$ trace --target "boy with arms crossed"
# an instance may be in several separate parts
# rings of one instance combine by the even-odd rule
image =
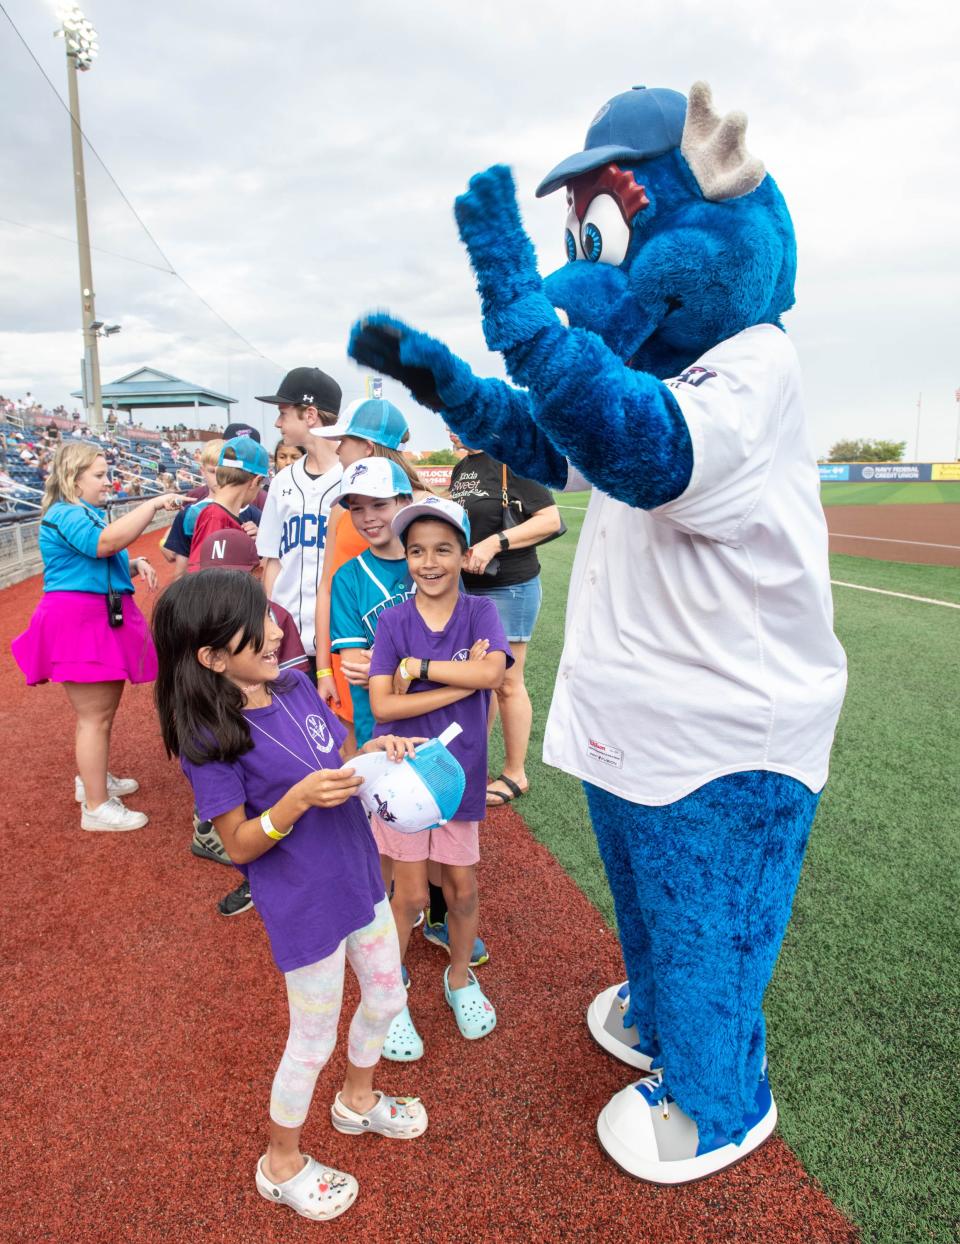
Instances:
[[[451,962],[444,974],[444,994],[462,1036],[471,1041],[489,1035],[496,1023],[496,1013],[469,966],[479,921],[476,867],[479,860],[479,823],[486,814],[487,756],[487,715],[491,692],[501,684],[512,657],[495,606],[487,599],[461,593],[460,579],[470,541],[469,522],[461,506],[433,496],[403,508],[392,521],[393,532],[402,542],[417,594],[380,616],[370,670],[370,704],[376,721],[375,736],[390,731],[389,722],[402,722],[411,736],[432,738],[455,721],[463,731],[449,746],[467,774],[464,798],[454,818],[436,830],[401,834],[375,815],[370,820],[380,853],[393,861],[394,891],[392,903],[403,956],[418,914],[427,903],[428,860],[440,864],[448,912]],[[424,1049],[407,1009],[393,1020],[383,1056],[399,1061],[413,1061]]]

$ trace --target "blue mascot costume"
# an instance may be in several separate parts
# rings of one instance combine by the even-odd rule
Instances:
[[[517,210],[511,175],[501,166],[478,175],[456,203],[457,222],[477,276],[485,336],[518,386],[478,377],[440,342],[382,314],[354,326],[349,349],[355,359],[400,380],[469,444],[554,488],[593,488],[572,575],[564,646],[543,747],[546,761],[582,779],[614,900],[628,981],[601,992],[588,1009],[589,1030],[604,1048],[645,1075],[613,1097],[597,1120],[600,1142],[613,1160],[636,1177],[670,1185],[709,1175],[744,1157],[770,1135],[778,1117],[767,1079],[762,1002],[784,935],[845,689],[845,657],[833,633],[825,530],[815,461],[806,433],[797,359],[779,318],[792,304],[797,251],[790,217],[777,185],[745,147],[743,114],[716,115],[707,85],[697,82],[689,94],[637,87],[604,103],[588,129],[585,148],[559,164],[540,184],[538,196],[566,188],[566,265],[543,280]]]

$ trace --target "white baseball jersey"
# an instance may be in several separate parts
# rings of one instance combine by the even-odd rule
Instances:
[[[332,505],[339,494],[342,470],[339,463],[317,478],[308,474],[305,467],[306,458],[302,457],[280,471],[271,484],[257,534],[257,551],[261,556],[280,559],[280,569],[271,592],[271,599],[292,614],[307,655],[315,655],[315,612],[317,588],[322,569],[328,517]]]
[[[752,327],[717,345],[677,378],[667,381],[687,423],[693,446],[693,475],[680,498],[647,512],[594,491],[588,507],[571,580],[564,645],[543,747],[546,762],[633,802],[655,806],[673,802],[719,776],[752,769],[783,772],[818,792],[826,781],[830,748],[846,685],[846,658],[833,632],[826,526],[819,498],[818,469],[807,438],[796,353],[786,335],[771,325]]]

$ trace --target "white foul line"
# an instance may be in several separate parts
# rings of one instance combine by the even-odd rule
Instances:
[[[888,538],[830,531],[829,535],[833,537],[887,543],[894,543],[922,547],[948,549],[960,551],[960,545],[945,544]]]
[[[832,585],[845,587],[924,603],[928,603],[949,608],[960,609],[960,603],[949,602],[936,599],[870,587],[858,584],[835,580],[831,580]]]
[[[832,585],[845,587],[923,603],[927,603],[949,608],[960,609],[960,603],[949,602],[915,595],[870,587],[838,580],[831,580]],[[960,549],[960,546],[936,544],[912,541],[894,540],[888,542],[919,545],[925,547],[933,547],[953,549]],[[584,510],[586,507],[569,506],[561,505],[557,508],[572,510]],[[856,536],[851,538],[883,541],[878,537]],[[830,532],[831,535],[842,534]]]

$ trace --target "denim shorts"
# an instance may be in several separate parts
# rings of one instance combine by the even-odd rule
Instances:
[[[530,642],[542,601],[541,577],[537,576],[525,582],[508,586],[495,586],[470,589],[470,594],[487,597],[494,603],[509,642]]]

